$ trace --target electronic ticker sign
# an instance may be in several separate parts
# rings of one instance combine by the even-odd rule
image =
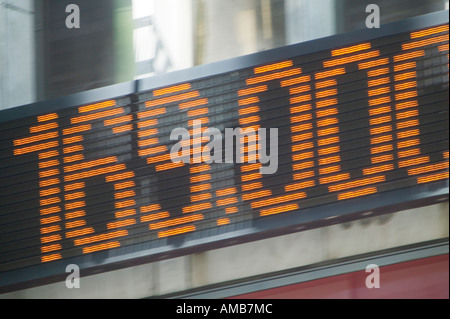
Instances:
[[[439,182],[448,182],[449,149],[448,144],[448,44],[448,22],[344,45],[338,45],[306,54],[302,53],[263,63],[173,84],[0,123],[0,274],[4,282],[13,283],[7,276],[31,267],[44,267],[60,261],[89,260],[89,265],[96,265],[96,255],[119,262],[124,248],[139,258],[164,246],[170,251],[190,241],[192,246],[207,238],[211,241],[229,232],[246,229],[270,216],[300,216],[306,209],[343,202],[351,208],[355,200],[368,199],[375,195],[387,196],[394,191]],[[207,153],[209,140],[203,134],[211,127],[223,133],[227,127],[245,129],[278,128],[278,160],[276,173],[263,175],[260,170],[264,165],[256,160],[262,143],[260,136],[240,137],[242,158],[235,162],[211,162]],[[181,127],[190,133],[190,155],[202,159],[188,164],[171,158],[171,149],[176,142],[170,139],[171,131]],[[323,218],[318,214],[311,220]]]

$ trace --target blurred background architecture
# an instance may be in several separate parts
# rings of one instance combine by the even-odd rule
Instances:
[[[366,4],[375,3],[381,7],[381,24],[448,9],[449,0],[158,0],[0,0],[0,110],[130,81],[215,62],[257,52],[364,28]],[[3,294],[0,298],[113,298],[190,297],[221,298],[230,296],[301,298],[367,297],[364,282],[356,283],[360,275],[350,275],[366,267],[366,261],[375,256],[381,265],[404,263],[402,267],[386,269],[386,278],[393,287],[384,297],[395,297],[397,293],[412,297],[437,297],[448,296],[448,197],[443,202],[424,207],[399,209],[386,215],[371,217],[358,221],[330,226],[160,261],[90,276],[90,280],[82,281],[82,289],[67,290],[62,282]],[[81,29],[65,28],[66,5],[77,3],[81,10]],[[343,274],[349,275],[305,286],[309,282]],[[418,283],[426,282],[428,290]],[[400,247],[399,254],[393,254]]]

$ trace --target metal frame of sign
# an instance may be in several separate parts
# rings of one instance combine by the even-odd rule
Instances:
[[[443,201],[448,201],[449,187],[448,179],[436,182],[395,190],[387,193],[375,194],[365,197],[352,199],[351,204],[345,201],[303,209],[300,213],[294,212],[284,215],[276,215],[250,221],[240,222],[214,229],[201,230],[177,237],[165,239],[163,245],[156,246],[151,243],[131,245],[80,257],[70,258],[7,272],[0,274],[0,293],[31,287],[61,280],[66,277],[65,268],[67,264],[76,264],[80,266],[84,276],[197,252],[290,233],[380,214],[384,214]],[[6,122],[40,114],[57,111],[67,108],[109,99],[129,96],[133,100],[139,94],[153,89],[188,81],[196,80],[253,66],[359,42],[401,33],[445,23],[449,20],[448,11],[438,12],[385,25],[378,29],[366,29],[275,49],[167,74],[72,95],[49,101],[44,101],[7,110],[0,112],[0,126]]]

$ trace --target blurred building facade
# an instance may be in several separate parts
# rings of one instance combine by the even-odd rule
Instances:
[[[377,1],[341,0],[152,0],[5,0],[0,3],[0,110],[178,70],[363,28],[366,15],[365,8],[368,3],[377,3],[381,9],[381,23],[387,23],[448,8],[448,0],[387,0]],[[338,260],[344,264],[346,259],[404,246],[413,246],[426,242],[433,243],[425,249],[430,249],[448,237],[448,201],[423,208],[401,211],[360,221],[337,225],[152,263],[93,276],[81,289],[69,291],[59,283],[8,294],[3,297],[56,298],[139,298],[165,296],[172,297],[186,296],[223,297],[248,293],[245,282],[267,288],[274,286],[261,284],[260,278],[284,274],[294,268],[300,271]],[[66,6],[71,3],[77,3],[81,10],[81,29],[69,29],[65,27]],[[236,285],[242,287],[228,294],[219,292]]]

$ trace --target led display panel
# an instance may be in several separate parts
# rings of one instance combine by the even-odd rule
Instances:
[[[449,148],[448,143],[448,49],[448,22],[303,54],[301,50],[292,56],[242,68],[148,89],[139,89],[131,94],[104,99],[0,123],[0,275],[6,283],[15,271],[73,261],[95,265],[107,260],[118,261],[124,250],[132,257],[141,257],[160,248],[175,249],[190,241],[192,247],[200,240],[247,229],[265,219],[276,221],[277,216],[301,216],[306,209],[342,203],[348,207],[377,195],[387,196],[394,191],[427,184],[448,183]],[[226,144],[226,133],[235,127],[251,133],[266,128],[266,136],[259,134],[235,135],[232,144]],[[264,148],[276,153],[272,163],[263,162]],[[190,135],[188,140],[174,139],[171,135],[180,129]],[[269,138],[271,128],[279,129],[275,140]],[[178,142],[188,153],[173,150]],[[269,173],[262,173],[273,163],[275,168]],[[321,219],[317,213],[311,220]]]

